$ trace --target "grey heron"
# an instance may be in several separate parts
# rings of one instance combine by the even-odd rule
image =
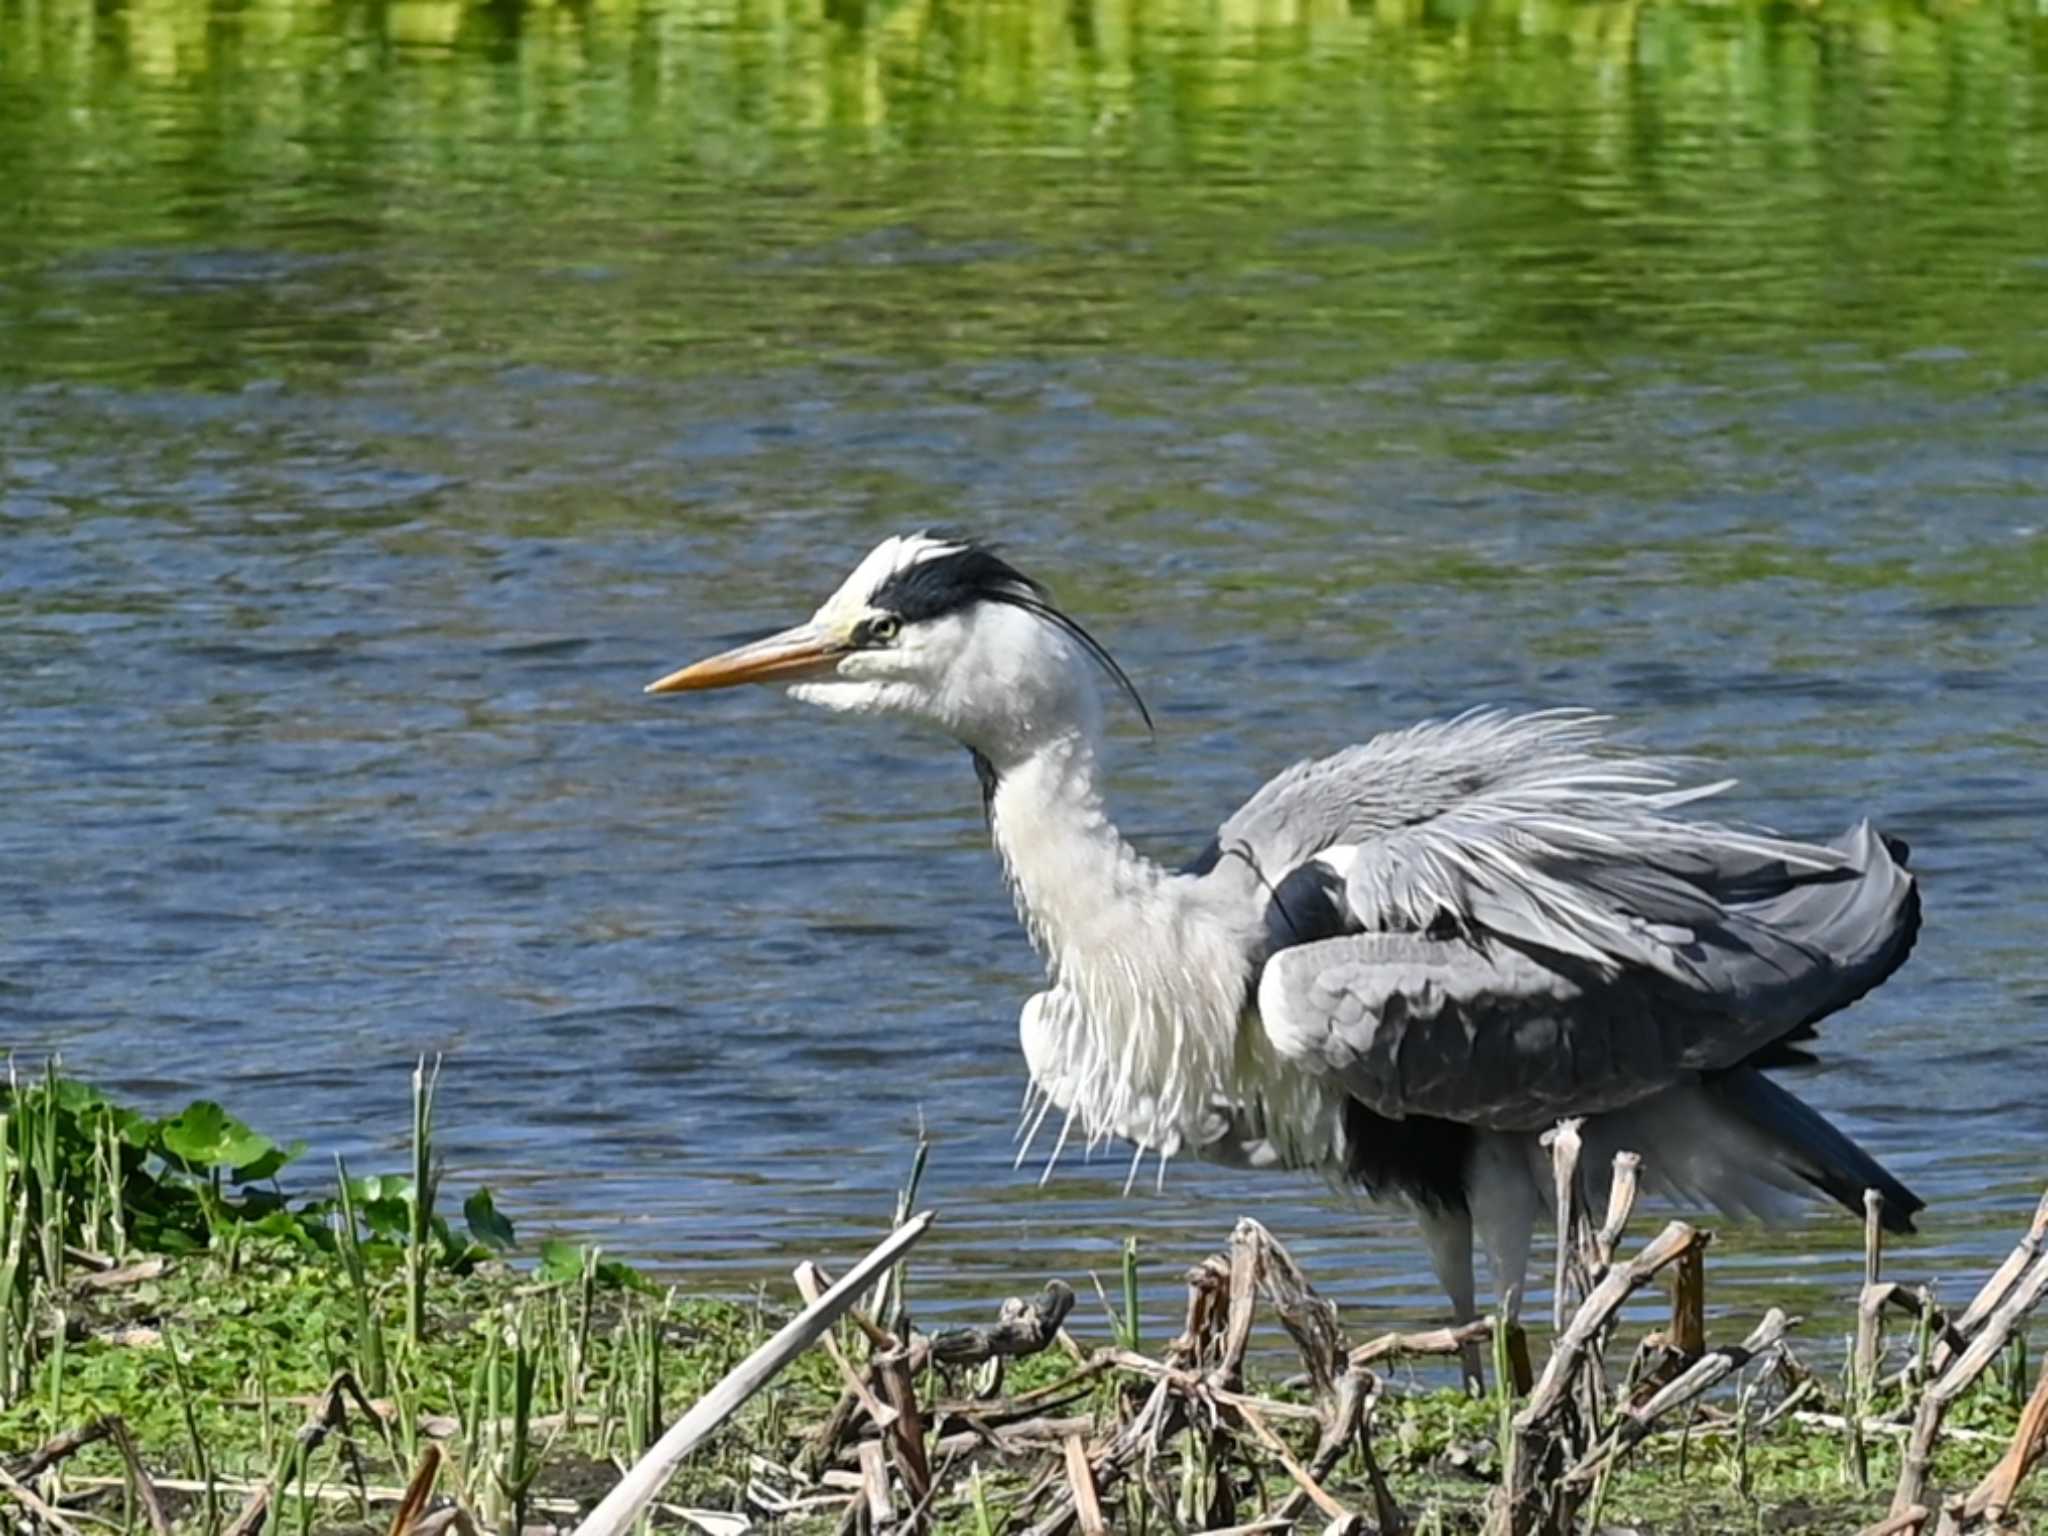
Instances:
[[[1582,1117],[1588,1168],[1604,1169],[1617,1149],[1637,1150],[1653,1188],[1733,1215],[1767,1217],[1815,1191],[1860,1212],[1866,1188],[1881,1191],[1886,1225],[1904,1231],[1924,1202],[1765,1070],[1807,1061],[1816,1023],[1882,983],[1909,955],[1921,918],[1904,846],[1861,823],[1827,844],[1705,820],[1695,809],[1729,782],[1687,784],[1677,763],[1620,750],[1586,712],[1474,713],[1388,733],[1284,770],[1258,790],[1184,869],[1161,868],[1124,841],[1103,806],[1103,678],[1144,706],[1111,655],[1037,583],[984,543],[922,534],[885,539],[805,623],[672,672],[647,686],[655,694],[765,682],[832,711],[898,716],[936,727],[969,749],[1016,907],[1049,977],[1021,1011],[1020,1042],[1039,1101],[1091,1145],[1119,1139],[1146,1153],[1319,1171],[1368,1196],[1411,1206],[1458,1320],[1475,1317],[1474,1234],[1485,1247],[1503,1310],[1518,1309],[1534,1228],[1549,1210],[1551,1174],[1539,1137],[1562,1117]]]

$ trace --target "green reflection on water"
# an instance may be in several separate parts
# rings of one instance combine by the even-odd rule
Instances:
[[[930,362],[1082,349],[1225,360],[1335,379],[1408,359],[1566,359],[1625,351],[1962,348],[1980,367],[2039,362],[2048,259],[2048,18],[2024,0],[1980,5],[1333,4],[1254,0],[521,4],[0,0],[0,375],[232,386],[250,379],[521,361],[589,371],[684,374],[838,356]],[[251,265],[262,252],[335,259],[265,274]],[[233,256],[196,269],[165,254],[196,249]]]

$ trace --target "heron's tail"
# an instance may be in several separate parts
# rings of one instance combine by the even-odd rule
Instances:
[[[1800,1196],[1819,1191],[1861,1215],[1864,1190],[1875,1187],[1883,1197],[1882,1221],[1888,1230],[1907,1233],[1924,1202],[1821,1114],[1755,1068],[1743,1065],[1667,1091],[1626,1109],[1593,1118],[1585,1124],[1586,1151],[1603,1167],[1617,1150],[1639,1151],[1647,1180],[1682,1202],[1711,1206],[1731,1216],[1769,1221],[1785,1217]]]
[[[1911,1219],[1925,1204],[1871,1156],[1812,1107],[1756,1069],[1746,1067],[1715,1075],[1704,1082],[1701,1090],[1713,1098],[1721,1112],[1739,1120],[1767,1142],[1785,1169],[1833,1198],[1853,1213],[1862,1214],[1865,1189],[1877,1189],[1883,1198],[1882,1219],[1886,1230],[1903,1234],[1914,1230]]]

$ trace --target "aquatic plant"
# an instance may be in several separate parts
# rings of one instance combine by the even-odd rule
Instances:
[[[382,1528],[407,1536],[569,1526],[608,1536],[640,1516],[724,1534],[760,1523],[973,1533],[1165,1532],[1233,1525],[1552,1534],[1684,1515],[1694,1530],[1849,1530],[1879,1515],[1891,1485],[1890,1533],[1988,1530],[2021,1504],[2025,1476],[2048,1442],[2048,1372],[2029,1389],[2023,1322],[2048,1287],[2048,1200],[2009,1259],[1961,1312],[1887,1279],[1874,1235],[1841,1393],[1794,1353],[1797,1320],[1771,1311],[1740,1342],[1705,1338],[1706,1233],[1678,1221],[1629,1253],[1632,1167],[1600,1222],[1574,1206],[1571,1138],[1554,1143],[1568,1212],[1553,1344],[1539,1374],[1520,1330],[1490,1322],[1347,1343],[1341,1320],[1271,1233],[1250,1220],[1190,1273],[1181,1331],[1148,1344],[1138,1325],[1142,1253],[1123,1244],[1120,1307],[1098,1286],[1109,1326],[1093,1348],[1080,1341],[1072,1288],[1055,1279],[984,1327],[919,1330],[898,1259],[931,1218],[909,1216],[929,1151],[915,1155],[886,1260],[832,1282],[811,1263],[795,1274],[805,1310],[787,1321],[729,1301],[682,1298],[592,1247],[551,1240],[526,1254],[488,1190],[468,1196],[460,1235],[436,1211],[432,1070],[419,1064],[408,1172],[360,1175],[337,1163],[334,1189],[302,1200],[278,1186],[291,1153],[210,1106],[152,1121],[46,1069],[0,1103],[0,1318],[9,1319],[8,1398],[0,1407],[0,1508],[61,1536],[83,1519],[170,1536]],[[1611,1374],[1623,1306],[1659,1275],[1679,1275],[1671,1314]],[[1402,1361],[1450,1360],[1491,1340],[1497,1362],[1486,1398],[1430,1389]],[[1262,1321],[1278,1321],[1306,1368],[1299,1382],[1276,1385],[1257,1344]]]

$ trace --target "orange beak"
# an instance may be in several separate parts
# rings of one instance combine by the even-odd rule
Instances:
[[[657,694],[714,689],[749,683],[793,681],[828,674],[845,650],[845,646],[821,632],[813,624],[805,623],[678,669],[645,686],[645,693]]]

